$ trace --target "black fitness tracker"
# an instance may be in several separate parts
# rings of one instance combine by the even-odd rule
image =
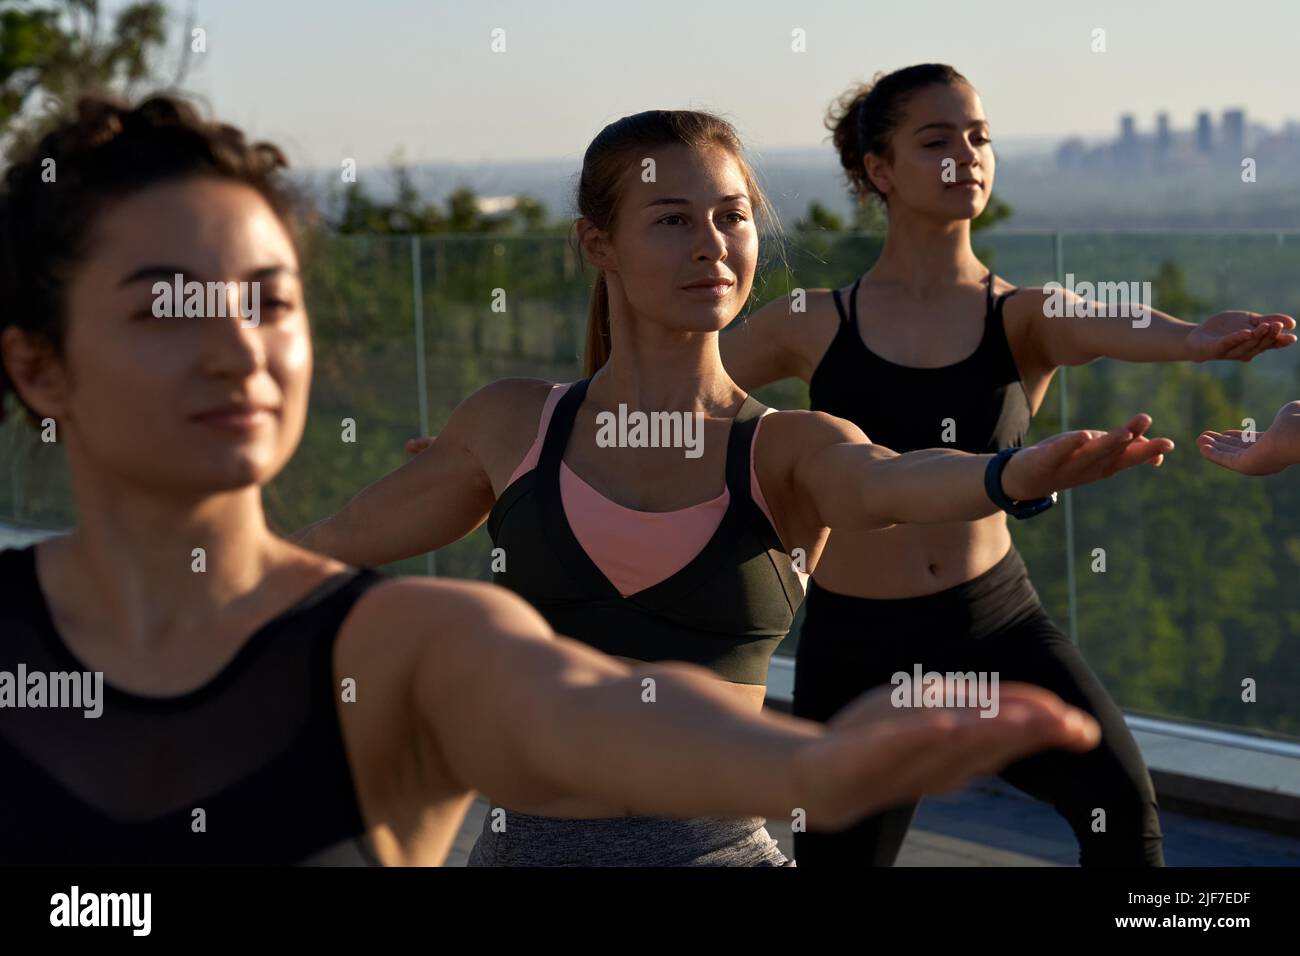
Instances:
[[[1000,508],[1017,519],[1025,519],[1041,513],[1056,503],[1058,494],[1054,491],[1047,497],[1021,502],[1014,501],[1008,498],[1002,489],[1002,474],[1010,458],[1022,449],[1017,447],[1000,450],[988,464],[985,474],[985,488],[989,498]]]

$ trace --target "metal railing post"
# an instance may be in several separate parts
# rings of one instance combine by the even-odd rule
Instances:
[[[420,433],[422,437],[430,435],[428,407],[427,376],[424,330],[423,300],[420,237],[412,234],[411,243],[413,293],[413,309],[415,340],[418,412]],[[436,576],[436,554],[430,551],[426,556],[426,572],[431,576]]]
[[[1071,642],[1075,645],[1079,645],[1078,626],[1078,605],[1076,588],[1073,489],[1063,491],[1063,500],[1066,534],[1066,568],[1068,611],[1068,631]],[[1059,370],[1061,431],[1069,430],[1069,409],[1068,368],[1062,366]],[[1053,270],[1058,282],[1065,282],[1062,233],[1056,231],[1053,235],[1054,245],[1053,253],[1054,263]]]

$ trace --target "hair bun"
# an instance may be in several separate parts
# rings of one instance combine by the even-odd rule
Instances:
[[[884,199],[865,172],[864,161],[868,154],[890,157],[890,141],[900,122],[907,99],[919,89],[935,84],[969,83],[963,76],[950,66],[943,64],[919,64],[888,73],[877,72],[870,82],[857,85],[838,98],[828,110],[825,125],[832,133],[832,138],[851,191],[862,202],[874,195]]]

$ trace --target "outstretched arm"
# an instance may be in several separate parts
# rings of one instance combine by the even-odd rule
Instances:
[[[768,417],[780,419],[764,425],[765,438],[778,453],[761,458],[776,473],[771,483],[761,475],[764,487],[785,488],[798,499],[813,503],[823,527],[870,530],[900,523],[932,523],[976,520],[998,511],[985,490],[984,474],[992,455],[973,455],[956,450],[934,449],[899,454],[871,443],[856,425],[823,413],[784,412]],[[1145,434],[1151,423],[1150,416],[1138,415],[1122,428],[1107,433],[1087,430],[1065,432],[1029,446],[1012,457],[1002,474],[1002,491],[1015,502],[1045,497],[1052,492],[1096,481],[1146,461],[1158,465],[1174,446],[1167,438],[1148,439]]]
[[[298,544],[356,566],[378,566],[441,548],[469,534],[485,520],[495,500],[493,487],[479,454],[483,436],[497,432],[504,415],[517,415],[521,381],[505,380],[487,385],[463,401],[452,413],[438,437],[407,463],[357,493],[336,513],[301,530],[292,537]]]
[[[1300,400],[1282,405],[1269,428],[1251,436],[1238,429],[1222,433],[1207,430],[1198,437],[1198,447],[1203,457],[1226,468],[1247,475],[1264,475],[1277,473],[1294,464],[1300,464]]]
[[[1004,308],[1022,311],[1027,321],[1030,345],[1046,367],[1082,365],[1102,356],[1133,362],[1231,360],[1249,361],[1261,352],[1294,344],[1298,338],[1288,331],[1297,325],[1293,317],[1283,314],[1260,314],[1237,310],[1218,313],[1197,326],[1139,303],[1129,303],[1126,309],[1082,299],[1071,292],[1035,288],[1023,289],[1006,301]]]
[[[779,714],[753,711],[729,693],[709,670],[686,664],[628,666],[569,639],[555,637],[540,616],[519,598],[487,585],[468,586],[438,613],[439,624],[412,679],[415,708],[459,785],[485,793],[504,806],[524,806],[566,797],[589,797],[622,805],[634,813],[684,817],[761,815],[786,819],[800,807],[813,828],[830,829],[846,826],[884,805],[956,787],[969,778],[1048,747],[1089,750],[1100,737],[1094,721],[1040,688],[1003,683],[996,717],[980,717],[973,709],[894,709],[886,692],[865,695],[827,726]]]

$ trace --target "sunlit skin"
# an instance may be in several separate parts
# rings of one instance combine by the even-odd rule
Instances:
[[[102,671],[107,685],[145,696],[177,696],[206,685],[262,626],[345,565],[277,538],[266,528],[260,490],[289,460],[303,430],[311,368],[309,333],[291,238],[258,193],[242,184],[199,178],[155,185],[119,200],[96,216],[67,291],[65,348],[61,357],[13,326],[0,335],[6,373],[29,408],[54,419],[70,463],[78,518],[75,531],[36,546],[37,577],[60,636],[85,668]],[[435,865],[445,858],[476,789],[515,807],[590,795],[645,814],[784,815],[799,805],[824,826],[842,825],[873,809],[923,791],[950,788],[1045,747],[1092,748],[1099,737],[1096,723],[1037,688],[1003,686],[1000,718],[984,721],[972,712],[899,713],[879,694],[848,710],[832,734],[804,721],[755,715],[721,691],[710,672],[682,665],[625,665],[553,634],[535,610],[504,590],[480,583],[406,578],[372,587],[354,606],[334,641],[334,677],[356,680],[358,703],[336,706],[360,813],[382,863]],[[246,326],[232,300],[224,317],[156,318],[151,283],[177,273],[196,281],[261,280],[260,322]],[[644,676],[656,679],[662,704],[648,716],[639,697]],[[169,755],[145,753],[124,774],[157,773]],[[206,549],[206,571],[193,571],[191,551]],[[915,761],[921,751],[940,762]]]
[[[1198,437],[1198,448],[1203,457],[1219,465],[1242,474],[1255,476],[1276,474],[1295,464],[1300,464],[1300,401],[1293,401],[1282,406],[1267,429],[1250,434],[1239,428],[1222,432],[1207,430]]]
[[[188,488],[195,498],[263,483],[286,464],[303,433],[312,363],[311,345],[294,248],[280,221],[252,189],[212,178],[161,185],[119,201],[95,221],[99,233],[115,236],[78,271],[68,293],[69,312],[92,320],[71,323],[66,345],[68,365],[79,370],[56,415],[66,432],[67,448],[83,475],[102,489],[118,471],[129,482],[147,487],[151,480],[175,495]],[[226,318],[155,317],[155,282],[170,283],[178,272],[186,282],[230,281]],[[258,324],[240,321],[236,281],[260,283]],[[111,428],[125,419],[137,423],[134,431]],[[109,474],[90,474],[105,467]]]
[[[613,349],[621,361],[636,341],[633,337],[718,332],[734,319],[750,294],[757,259],[759,238],[748,190],[740,169],[727,151],[717,148],[695,150],[678,144],[655,151],[655,182],[642,183],[640,166],[634,166],[625,177],[622,200],[614,230],[608,234],[583,221],[578,233],[605,272],[611,298],[611,329],[625,340],[623,349]]]
[[[985,210],[993,189],[996,165],[991,126],[978,93],[966,83],[929,85],[907,98],[887,155],[867,154],[862,167],[888,204],[888,231],[880,257],[864,276],[857,300],[860,337],[874,353],[897,365],[923,369],[955,365],[975,351],[982,337],[987,267],[977,259],[970,243],[971,222]],[[1292,316],[1227,310],[1194,326],[1152,308],[1150,328],[1135,329],[1127,318],[1046,318],[1049,291],[1024,287],[1003,305],[1004,328],[1031,410],[1038,412],[1057,367],[1082,364],[1102,355],[1134,361],[1229,359],[1247,361],[1266,351],[1294,344]],[[1012,545],[1005,514],[1000,512],[978,520],[936,524],[904,524],[865,533],[840,529],[827,541],[816,576],[822,586],[837,593],[874,598],[897,598],[931,594],[972,579],[996,564]],[[752,389],[789,376],[809,381],[841,323],[829,290],[807,290],[806,312],[793,313],[784,297],[770,302],[721,340],[725,366],[738,383]],[[1014,287],[998,278],[993,290],[995,296]],[[1099,316],[1107,315],[1106,306],[1095,304]],[[960,428],[960,400],[953,410]]]
[[[717,350],[717,333],[736,317],[751,291],[760,242],[744,176],[730,153],[719,148],[696,150],[678,144],[654,151],[655,182],[643,183],[639,163],[625,175],[623,197],[613,229],[605,232],[582,220],[577,230],[592,262],[604,270],[610,298],[611,359],[592,380],[586,405],[610,408],[625,400],[630,408],[699,411],[705,415],[704,447],[724,449],[731,418],[746,396],[723,372]],[[683,469],[681,449],[643,449],[617,456],[589,441],[582,446],[575,440],[566,459],[585,479],[622,504],[646,511],[674,511],[715,497],[725,483],[722,455],[713,454],[708,468]],[[762,706],[766,689],[759,685],[728,684],[731,689],[757,711]],[[658,370],[654,376],[639,374],[646,366]]]
[[[580,220],[577,231],[593,263],[604,270],[610,299],[611,359],[593,379],[586,404],[599,408],[626,402],[630,408],[696,411],[704,413],[704,448],[724,448],[731,418],[746,396],[723,373],[717,351],[717,333],[735,318],[750,294],[760,241],[743,174],[728,151],[674,145],[654,150],[655,182],[644,183],[639,163],[628,170],[614,228],[606,231]],[[613,455],[590,440],[580,444],[576,435],[565,461],[590,483],[621,504],[645,511],[672,511],[716,497],[725,482],[722,455],[711,454],[708,466],[683,469],[681,449],[638,449],[632,454]],[[725,685],[755,710],[761,709],[766,689],[759,685]],[[654,377],[640,374],[646,366],[658,370]]]
[[[936,85],[917,92],[910,102],[904,121],[891,140],[891,157],[868,154],[863,165],[873,184],[883,193],[889,206],[890,228],[953,230],[979,216],[987,205],[993,187],[996,164],[989,123],[977,92],[965,84],[956,86]]]
[[[293,243],[278,218],[253,189],[227,181],[202,178],[160,184],[111,203],[93,220],[86,253],[66,289],[67,331],[62,362],[7,330],[6,357],[29,370],[20,376],[25,397],[38,413],[56,419],[58,438],[68,457],[80,519],[75,534],[43,544],[37,552],[47,588],[72,599],[59,603],[62,630],[75,652],[110,671],[121,660],[128,689],[139,676],[128,663],[148,647],[157,667],[152,693],[183,691],[235,649],[219,640],[198,652],[185,635],[211,633],[218,623],[206,610],[211,601],[231,601],[234,613],[221,620],[232,637],[269,609],[260,576],[285,561],[284,545],[266,531],[259,488],[286,464],[303,432],[312,364],[310,339]],[[226,318],[155,317],[153,283],[171,280],[179,271],[186,281],[260,281],[260,312],[257,327],[240,321],[237,290],[231,288]],[[93,553],[134,550],[141,560],[129,599],[107,587],[98,595],[80,594],[74,580],[95,580]],[[332,564],[300,559],[279,568],[280,582],[289,587],[327,574]],[[198,575],[174,555],[189,555],[194,547],[204,547],[210,571]],[[117,605],[103,619],[92,613],[98,600]],[[226,551],[245,555],[252,546],[256,560],[226,561]],[[161,582],[166,599],[141,597]]]
[[[628,166],[612,224],[576,223],[586,259],[604,272],[609,294],[611,355],[591,381],[563,456],[566,465],[601,494],[633,510],[661,512],[687,508],[718,497],[724,489],[725,436],[746,395],[720,363],[719,334],[739,313],[753,281],[759,239],[743,169],[727,150],[674,146],[650,150]],[[445,546],[481,526],[532,443],[551,383],[535,379],[505,379],[483,387],[456,407],[438,435],[412,461],[362,490],[340,510],[294,535],[300,543],[352,563],[383,564]],[[810,571],[817,563],[830,527],[882,528],[902,519],[926,521],[991,514],[995,509],[983,489],[984,458],[939,450],[902,456],[870,443],[854,425],[821,413],[782,410],[766,417],[754,453],[755,471],[785,551],[803,548]],[[1141,414],[1113,432],[1082,431],[1054,437],[1013,458],[1003,476],[1005,492],[1026,499],[1102,477],[1144,461],[1159,459],[1174,446],[1168,439],[1146,437],[1151,418]],[[634,410],[698,412],[704,416],[702,457],[688,460],[679,448],[609,448],[597,444],[597,412],[622,405]],[[560,817],[608,817],[632,812],[626,805],[583,798],[503,805],[523,812]],[[766,691],[762,686],[717,681],[719,689],[753,714],[761,710]],[[643,158],[654,159],[655,181],[644,182],[640,175]],[[713,281],[715,291],[692,291],[692,285]],[[898,467],[877,467],[897,457]]]
[[[746,395],[722,371],[716,335],[736,317],[751,291],[759,244],[758,230],[743,173],[727,150],[673,145],[653,151],[655,182],[643,182],[640,163],[632,166],[624,178],[622,197],[613,227],[607,232],[582,219],[577,231],[591,261],[605,272],[610,302],[611,358],[593,379],[584,407],[591,409],[616,407],[622,401],[632,409],[665,409],[702,413],[705,457],[697,467],[683,468],[682,451],[676,448],[626,450],[616,455],[594,443],[594,428],[572,440],[565,461],[588,482],[619,503],[644,511],[661,512],[688,507],[718,496],[725,484],[723,454],[730,422]],[[756,711],[762,707],[766,689],[760,685],[726,684],[729,689]]]

